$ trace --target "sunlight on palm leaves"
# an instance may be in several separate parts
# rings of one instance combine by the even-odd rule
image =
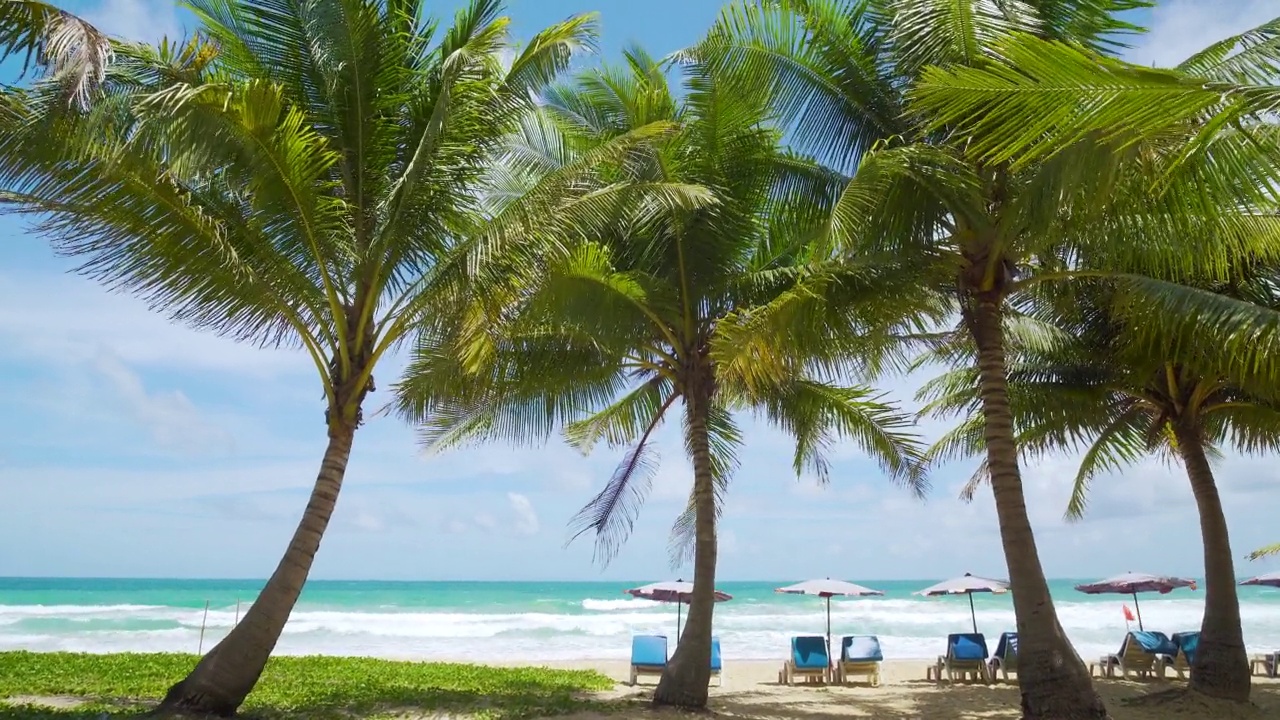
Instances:
[[[830,202],[835,184],[819,195],[802,195],[791,189],[821,187],[822,178],[802,179],[817,168],[778,149],[776,135],[760,126],[764,110],[753,95],[725,96],[696,62],[686,63],[686,97],[679,103],[668,87],[659,63],[633,47],[624,66],[603,68],[550,91],[535,140],[560,152],[568,146],[583,155],[652,123],[672,123],[675,132],[601,164],[596,184],[580,189],[587,195],[620,179],[636,188],[708,187],[710,196],[665,197],[651,192],[616,199],[604,239],[535,258],[523,253],[519,260],[536,263],[536,271],[517,271],[528,287],[516,288],[507,273],[505,297],[481,330],[498,348],[479,362],[448,355],[468,332],[461,328],[422,347],[401,388],[401,410],[426,427],[428,441],[542,439],[560,425],[571,443],[585,452],[599,441],[628,449],[614,476],[573,521],[574,535],[597,534],[599,560],[611,560],[631,529],[657,463],[649,441],[673,404],[691,393],[709,393],[708,438],[718,495],[731,474],[741,436],[729,413],[753,408],[797,438],[796,470],[826,478],[825,450],[836,437],[851,437],[879,457],[890,476],[920,484],[910,430],[902,415],[867,392],[808,378],[815,369],[832,378],[856,366],[851,350],[873,348],[872,337],[891,315],[881,297],[895,278],[885,268],[852,269],[809,255],[803,242],[822,213],[780,204]],[[685,513],[673,533],[673,556],[685,558],[693,515]],[[445,408],[431,400],[448,384],[469,401]],[[552,153],[530,151],[530,134],[517,135],[517,163]],[[571,357],[542,354],[543,343],[582,348]]]

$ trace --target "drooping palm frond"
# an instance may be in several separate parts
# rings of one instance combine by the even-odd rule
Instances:
[[[104,80],[106,68],[112,57],[112,44],[109,38],[86,20],[46,2],[35,0],[0,0],[0,62],[15,54],[24,56],[23,72],[35,66],[42,68],[49,79],[60,85],[67,100],[86,110],[92,93]]]
[[[672,395],[659,405],[632,448],[627,452],[603,490],[582,508],[570,522],[571,540],[591,531],[596,536],[595,553],[597,561],[606,564],[613,559],[629,535],[650,488],[653,474],[657,469],[656,456],[650,445],[651,435],[665,417],[665,413],[677,396]]]

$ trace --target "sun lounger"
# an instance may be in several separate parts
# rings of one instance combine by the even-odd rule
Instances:
[[[1017,674],[1017,655],[1018,647],[1017,632],[1006,632],[1001,635],[996,648],[988,664],[988,675],[993,681],[998,671],[1003,679],[1007,680],[1010,673]]]
[[[1176,655],[1177,649],[1168,636],[1161,632],[1149,631],[1134,631],[1127,634],[1118,653],[1101,657],[1098,664],[1102,677],[1114,677],[1117,667],[1121,672],[1121,677],[1126,678],[1132,673],[1140,677],[1152,677],[1156,674],[1158,661],[1163,668],[1159,655]],[[1090,665],[1091,675],[1095,666]]]
[[[827,677],[830,664],[826,648],[826,639],[822,636],[799,636],[791,638],[791,658],[787,660],[779,674],[779,684],[792,685],[798,677],[809,681],[824,681]]]
[[[936,663],[927,670],[926,678],[940,682],[945,671],[948,681],[971,679],[975,681],[989,682],[987,660],[989,654],[985,638],[981,633],[963,633],[948,635],[946,655],[939,656]]]
[[[667,638],[663,636],[634,636],[632,644],[630,682],[632,686],[636,685],[639,677],[643,675],[661,675],[666,664],[667,658]]]
[[[881,665],[884,656],[877,636],[844,636],[841,642],[841,655],[836,667],[836,682],[843,684],[849,681],[850,676],[865,676],[872,687],[880,686],[881,679]]]
[[[713,636],[711,642],[711,676],[716,679],[718,686],[723,686],[722,663],[720,644],[718,637]]]
[[[1179,679],[1185,679],[1190,671],[1198,644],[1200,633],[1196,632],[1190,632],[1174,633],[1170,638],[1177,651],[1174,655],[1161,655],[1162,664],[1158,669],[1158,673],[1162,678],[1166,669],[1171,667],[1176,673]]]
[[[1250,670],[1251,674],[1264,676],[1272,678],[1280,677],[1280,649],[1273,653],[1256,655],[1252,656],[1250,660]]]

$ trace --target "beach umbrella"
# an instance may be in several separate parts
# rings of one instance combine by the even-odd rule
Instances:
[[[650,584],[636,588],[624,590],[624,593],[634,597],[658,602],[673,603],[677,604],[677,643],[679,638],[682,615],[682,605],[692,603],[693,583],[677,580]],[[731,600],[733,596],[718,590],[714,591],[715,602],[721,602]]]
[[[831,649],[831,598],[837,596],[882,596],[884,592],[871,589],[850,582],[828,579],[811,580],[776,589],[776,593],[809,595],[824,598],[826,602],[826,641],[828,658],[832,658]]]
[[[1257,576],[1241,582],[1240,585],[1268,586],[1280,588],[1280,571],[1278,571]]]
[[[1008,583],[1004,581],[980,577],[967,573],[963,576],[944,581],[919,591],[915,594],[925,596],[957,595],[962,594],[968,595],[971,608],[971,616],[974,633],[978,632],[976,621],[976,612],[974,607],[973,594],[980,593],[1002,594],[1009,590]]]
[[[1144,629],[1137,594],[1145,592],[1155,592],[1166,594],[1177,588],[1188,587],[1195,589],[1195,580],[1139,573],[1127,573],[1092,583],[1077,585],[1074,589],[1087,594],[1131,594],[1134,600],[1140,631]]]

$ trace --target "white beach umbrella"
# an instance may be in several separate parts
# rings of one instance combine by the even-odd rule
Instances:
[[[914,594],[925,596],[958,595],[963,594],[968,595],[971,608],[971,616],[974,632],[978,633],[973,597],[973,593],[982,593],[1001,594],[1007,592],[1009,588],[1007,581],[997,580],[975,576],[966,572],[964,576],[943,581],[920,591]]]
[[[807,581],[776,589],[776,593],[809,595],[824,598],[826,602],[826,642],[828,658],[832,660],[831,647],[831,609],[830,598],[837,596],[882,596],[884,592],[871,589],[849,582],[827,578]]]
[[[673,603],[677,604],[677,643],[680,633],[682,605],[692,603],[693,584],[682,580],[653,583],[636,588],[626,589],[623,593],[639,598],[658,602]],[[715,602],[721,602],[731,600],[733,596],[718,590],[714,591]]]

